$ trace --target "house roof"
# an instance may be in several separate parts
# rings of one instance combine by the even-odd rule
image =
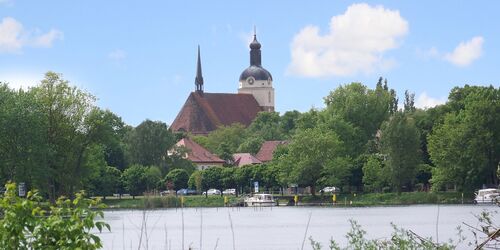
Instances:
[[[265,141],[262,145],[258,153],[257,152],[256,158],[263,162],[267,162],[272,160],[273,158],[273,153],[278,146],[281,145],[288,144],[288,141]]]
[[[184,105],[172,124],[170,128],[174,131],[183,131],[190,132],[194,134],[207,134],[212,131],[217,129],[218,126],[227,126],[235,123],[239,123],[247,127],[262,109],[257,102],[252,94],[207,93],[199,92],[191,92]]]
[[[203,147],[192,140],[188,138],[184,138],[175,144],[177,145],[175,146],[183,146],[188,149],[188,155],[187,159],[193,162],[194,163],[217,163],[221,164],[225,162],[225,161],[213,154]]]
[[[249,153],[237,153],[232,155],[236,166],[240,167],[246,165],[259,164],[263,163],[261,161]]]

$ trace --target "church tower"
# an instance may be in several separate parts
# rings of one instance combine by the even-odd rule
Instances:
[[[262,67],[261,62],[261,44],[257,40],[255,31],[253,41],[249,44],[250,50],[250,66],[243,71],[240,76],[239,81],[239,86],[238,93],[252,94],[258,103],[261,108],[265,111],[274,111],[274,95],[273,80],[271,74],[267,70]]]

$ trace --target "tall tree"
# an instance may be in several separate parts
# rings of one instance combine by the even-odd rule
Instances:
[[[130,163],[135,164],[146,165],[144,166],[150,165],[161,166],[162,168],[166,168],[165,161],[167,155],[167,151],[175,144],[175,140],[174,136],[165,123],[158,121],[145,120],[135,128],[131,132],[126,140],[127,142],[127,152]]]
[[[415,178],[417,167],[421,159],[420,155],[419,134],[412,118],[402,112],[398,112],[389,119],[382,127],[381,143],[382,151],[386,157],[386,163],[389,169],[388,175],[391,184],[393,188],[400,192],[404,186],[411,188]]]
[[[280,140],[284,138],[281,132],[280,125],[280,118],[279,113],[275,112],[259,112],[253,121],[248,128],[249,134],[255,137],[259,137],[267,141],[272,140]]]
[[[32,89],[36,101],[40,106],[40,110],[42,115],[43,131],[46,141],[45,145],[47,152],[46,158],[39,162],[40,166],[46,172],[44,190],[49,191],[49,197],[53,200],[56,195],[73,194],[80,184],[79,177],[85,172],[83,162],[85,152],[92,142],[91,132],[93,128],[85,123],[85,119],[94,107],[93,103],[95,99],[92,95],[69,85],[69,82],[63,79],[60,74],[52,72],[47,72],[45,77],[38,86]]]
[[[315,188],[319,180],[324,176],[325,170],[334,166],[336,159],[345,155],[343,146],[337,135],[330,131],[325,131],[316,127],[315,129],[309,129],[300,132],[295,135],[292,141],[288,146],[288,152],[278,159],[282,161],[282,172],[288,172],[288,183],[295,183],[301,186],[310,186],[312,194],[315,194]]]
[[[471,87],[466,85],[462,88],[454,88],[449,96],[450,101],[446,104],[451,106],[452,111],[446,115],[443,123],[435,127],[429,137],[429,153],[437,168],[433,172],[432,182],[438,187],[448,184],[455,184],[461,189],[469,190],[480,187],[484,184],[498,185],[498,178],[495,172],[500,161],[500,115],[500,88],[488,87]]]

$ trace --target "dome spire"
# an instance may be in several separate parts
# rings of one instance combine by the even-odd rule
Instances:
[[[200,46],[198,45],[197,64],[197,70],[195,80],[196,91],[202,93],[203,93],[203,83],[204,83],[202,75],[201,61],[200,50]]]
[[[261,64],[261,52],[260,47],[261,49],[261,44],[257,41],[256,34],[256,28],[254,25],[254,38],[252,42],[251,42],[249,46],[251,50],[250,53],[250,65],[259,66],[260,68]]]

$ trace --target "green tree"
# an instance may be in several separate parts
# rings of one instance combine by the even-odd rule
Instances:
[[[241,152],[250,153],[254,155],[257,154],[261,147],[264,141],[261,137],[249,137],[238,147],[237,152]]]
[[[381,125],[390,115],[390,107],[392,100],[391,94],[380,86],[374,90],[369,89],[364,85],[360,83],[352,83],[347,85],[338,87],[326,97],[324,99],[328,112],[341,118],[347,122],[352,124],[355,128],[359,128],[358,132],[361,134],[361,142],[365,143],[374,136]]]
[[[49,71],[39,85],[31,89],[36,102],[40,107],[42,130],[46,141],[43,146],[47,152],[46,157],[39,160],[39,166],[44,172],[44,190],[48,192],[51,200],[54,201],[56,195],[66,194],[70,195],[81,186],[80,178],[85,173],[84,158],[84,154],[93,142],[93,123],[86,122],[88,115],[94,108],[93,104],[95,100],[93,96],[86,92],[70,86],[68,81],[64,80],[61,75]]]
[[[318,182],[323,175],[325,170],[334,164],[336,158],[345,156],[343,146],[337,135],[330,131],[325,131],[317,128],[315,129],[307,129],[296,134],[289,145],[287,154],[280,158],[286,168],[281,171],[289,172],[288,183],[296,183],[301,186],[310,186],[312,194],[315,195],[315,188]]]
[[[244,126],[240,124],[236,123],[229,126],[220,126],[217,130],[210,132],[206,139],[206,144],[200,144],[205,147],[211,152],[221,155],[227,147],[227,151],[231,154],[235,153],[240,145],[245,141],[247,137],[247,133]],[[221,148],[221,144],[225,144],[227,145]]]
[[[223,188],[223,184],[220,180],[222,179],[223,175],[222,175],[224,168],[222,167],[211,167],[201,171],[201,182],[203,190],[206,191],[211,188],[221,189]]]
[[[386,157],[386,164],[388,168],[388,174],[391,186],[399,192],[400,192],[404,186],[411,189],[415,178],[417,167],[421,159],[419,141],[419,134],[412,118],[401,112],[398,112],[391,117],[383,126],[381,139],[382,153],[384,153]]]
[[[196,189],[199,193],[200,192],[203,190],[202,181],[202,171],[197,171],[199,170],[195,171],[190,175],[188,182],[188,187]]]
[[[151,191],[159,186],[162,174],[161,175],[161,170],[156,166],[150,166],[148,167],[147,167],[144,173],[144,179],[146,187],[146,190],[150,192]]]
[[[450,107],[452,111],[445,116],[443,123],[435,126],[428,139],[428,149],[432,160],[436,167],[433,171],[432,182],[434,188],[440,188],[447,184],[454,184],[460,189],[472,190],[479,187],[483,184],[489,184],[498,185],[498,178],[495,173],[500,159],[500,115],[500,90],[493,87],[472,87],[467,85],[462,88],[454,88],[450,94],[449,101],[446,105]]]
[[[253,136],[259,137],[266,141],[273,140],[282,140],[283,136],[281,132],[280,123],[280,118],[279,113],[275,112],[259,112],[253,121],[248,128],[249,134]]]
[[[146,189],[146,176],[145,178],[146,171],[146,167],[145,167],[141,165],[133,165],[126,168],[122,174],[121,179],[121,180],[124,186],[124,189],[128,192],[135,198],[135,196],[142,194]]]
[[[280,119],[280,128],[284,138],[291,138],[295,132],[297,125],[298,120],[301,115],[302,114],[298,111],[294,110],[292,111],[288,111],[283,114]]]
[[[164,183],[171,182],[175,191],[181,189],[186,188],[188,187],[188,183],[190,176],[189,176],[187,171],[183,169],[173,169],[166,175]],[[192,185],[195,186],[197,185]]]
[[[364,186],[366,191],[373,192],[373,191],[378,192],[382,191],[383,188],[390,185],[389,179],[387,174],[389,171],[385,165],[383,155],[377,155],[373,154],[375,155],[370,155],[363,167],[363,180]]]
[[[175,143],[175,138],[174,136],[165,123],[158,121],[145,120],[135,128],[131,132],[127,137],[126,141],[127,143],[127,152],[130,163],[148,166],[154,165],[156,166],[165,167],[165,159],[167,156],[167,152]]]

